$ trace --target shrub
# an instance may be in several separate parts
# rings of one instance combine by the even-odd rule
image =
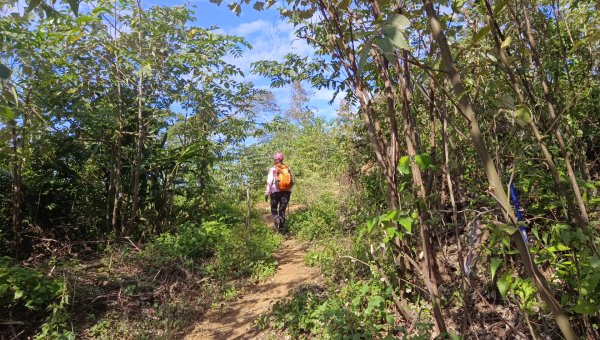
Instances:
[[[21,321],[24,332],[38,330],[37,338],[74,338],[74,335],[66,330],[68,315],[66,308],[68,301],[67,284],[61,280],[49,278],[39,271],[13,264],[12,259],[8,257],[0,257],[0,314],[18,319],[13,321]]]

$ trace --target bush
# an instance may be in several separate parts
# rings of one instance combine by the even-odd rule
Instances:
[[[328,296],[318,287],[305,287],[296,292],[291,299],[275,304],[270,319],[270,325],[277,329],[285,329],[293,337],[310,336],[324,339],[369,338],[405,338],[406,330],[398,325],[390,301],[390,292],[378,279],[369,281],[363,281],[349,282],[339,290]],[[430,329],[421,331],[418,337],[425,339],[429,337]],[[264,320],[258,322],[264,324]]]
[[[322,198],[308,209],[296,212],[288,217],[288,223],[290,231],[296,235],[299,239],[307,241],[326,238],[335,234],[339,231],[337,218],[338,204],[334,198],[330,196],[322,196]]]
[[[4,316],[10,316],[18,321],[22,322],[21,326],[25,332],[39,330],[35,338],[74,338],[74,335],[66,330],[68,315],[66,308],[68,301],[68,295],[66,285],[64,281],[49,278],[39,271],[13,264],[12,259],[8,257],[1,257],[0,262],[0,314]]]
[[[181,262],[189,268],[197,268],[201,270],[207,275],[217,279],[228,279],[246,276],[254,276],[260,279],[273,273],[276,266],[271,254],[280,246],[282,238],[263,225],[254,226],[249,233],[245,226],[239,225],[230,226],[220,221],[203,222],[200,226],[189,223],[180,226],[177,233],[163,233],[149,244],[144,252],[143,256],[153,261],[146,261],[153,266],[161,266],[168,263]]]

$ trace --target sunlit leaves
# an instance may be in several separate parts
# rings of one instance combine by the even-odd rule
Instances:
[[[503,260],[499,258],[492,258],[490,265],[491,276],[492,280],[494,280],[496,273],[498,269],[503,262]]]
[[[513,39],[509,36],[507,36],[503,42],[501,44],[501,49],[505,49],[511,44],[512,40]]]
[[[514,114],[515,119],[522,124],[522,125],[531,123],[533,120],[532,114],[529,108],[525,105],[517,105]]]

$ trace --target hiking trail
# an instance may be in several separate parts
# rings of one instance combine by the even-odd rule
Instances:
[[[271,277],[253,286],[247,287],[244,294],[232,301],[226,301],[220,304],[218,308],[213,308],[206,313],[203,320],[184,338],[189,340],[222,339],[253,339],[260,338],[260,332],[253,325],[261,314],[269,312],[274,304],[290,295],[290,292],[302,285],[321,282],[321,275],[317,268],[308,267],[304,262],[304,258],[307,252],[309,244],[293,239],[289,239],[284,241],[281,247],[274,256],[278,263],[277,272]],[[290,211],[296,210],[300,207],[290,206]]]

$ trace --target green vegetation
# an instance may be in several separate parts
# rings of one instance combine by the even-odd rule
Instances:
[[[290,54],[283,59],[254,62],[253,73],[270,78],[274,87],[291,86],[291,104],[283,111],[272,93],[247,82],[236,62],[250,46],[244,39],[193,25],[194,13],[185,6],[143,8],[138,1],[30,1],[24,4],[10,0],[0,6],[0,338],[182,338],[212,308],[237,298],[248,285],[266,279],[278,270],[274,254],[285,239],[266,225],[262,200],[266,170],[275,151],[283,151],[296,177],[288,226],[294,238],[311,243],[305,262],[322,270],[324,282],[300,288],[256,321],[257,328],[280,335],[299,338],[600,338],[600,196],[600,103],[600,12],[595,1],[319,1],[253,2],[256,11],[273,6],[315,52],[311,58]],[[344,99],[334,120],[320,119],[309,105],[313,89],[328,89]],[[250,9],[245,1],[228,5],[236,13]],[[516,212],[509,184],[513,185],[522,211]],[[259,114],[273,119],[259,123]]]

